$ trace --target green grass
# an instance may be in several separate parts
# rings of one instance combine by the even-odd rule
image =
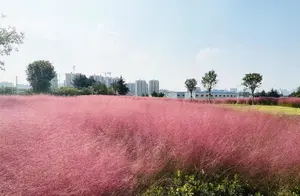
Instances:
[[[235,109],[247,111],[250,110],[257,110],[263,112],[271,113],[276,114],[293,115],[300,115],[300,108],[296,108],[279,106],[258,105],[249,105],[235,104],[229,105],[231,104],[223,105],[223,106],[228,107]]]

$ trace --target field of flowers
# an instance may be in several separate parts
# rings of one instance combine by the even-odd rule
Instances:
[[[21,97],[15,96],[2,96],[0,100],[0,195],[134,195],[154,182],[158,177],[163,178],[163,174],[180,169],[185,172],[200,170],[208,174],[221,173],[225,176],[237,173],[243,179],[248,179],[258,187],[264,187],[268,185],[277,185],[284,188],[296,185],[300,180],[300,118],[295,116],[278,116],[254,111],[242,112],[220,107],[213,105],[163,99],[137,98],[110,96],[88,96],[70,97],[36,96]]]

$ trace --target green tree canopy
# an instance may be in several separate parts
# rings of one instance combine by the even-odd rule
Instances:
[[[154,91],[154,92],[151,93],[151,96],[154,97],[158,97],[160,95],[158,93]]]
[[[251,90],[251,94],[254,99],[254,93],[257,88],[259,88],[262,83],[262,79],[263,79],[262,75],[258,73],[247,73],[249,74],[245,74],[245,75],[242,80],[243,80],[242,85]]]
[[[101,83],[96,83],[92,86],[93,90],[93,94],[100,95],[105,95],[109,94],[109,90],[107,86],[105,84]]]
[[[291,97],[300,97],[300,86],[296,89],[297,90],[293,92],[288,96]]]
[[[185,86],[190,93],[191,98],[192,100],[193,96],[192,94],[194,90],[195,92],[197,84],[197,80],[193,78],[190,79],[187,79],[185,82]]]
[[[158,94],[158,97],[165,97],[165,93],[161,92]]]
[[[129,91],[129,89],[126,84],[125,81],[122,76],[116,81],[116,83],[117,91],[119,95],[126,95]]]
[[[206,73],[205,74],[202,78],[202,82],[201,80],[203,86],[207,91],[209,94],[209,101],[212,95],[211,94],[212,89],[215,87],[218,82],[217,77],[217,73],[213,70],[210,71]]]
[[[85,88],[87,88],[91,86],[96,83],[95,79],[91,76],[88,78],[89,77],[85,77],[87,76],[83,74],[79,74],[75,76],[72,82],[72,85],[76,88],[80,89]]]
[[[24,35],[22,32],[17,32],[15,27],[1,27],[2,19],[6,17],[4,15],[0,15],[0,56],[9,55],[13,50],[18,51],[18,50],[17,46],[23,43]],[[4,61],[1,61],[1,58],[0,60],[0,70],[4,70]]]
[[[273,97],[277,98],[281,96],[281,94],[276,90],[272,88],[267,94],[267,97]]]
[[[257,92],[255,93],[255,97],[267,97],[267,94],[265,90],[260,91],[262,92]]]
[[[38,93],[43,92],[48,92],[50,89],[51,84],[50,81],[54,78],[56,73],[54,69],[54,67],[49,61],[39,60],[40,61],[35,61],[27,66],[26,72],[27,78],[27,80],[31,86],[33,91]]]
[[[154,97],[164,97],[165,95],[165,94],[161,92],[159,93],[158,93],[154,91],[154,92],[151,93],[151,96]]]

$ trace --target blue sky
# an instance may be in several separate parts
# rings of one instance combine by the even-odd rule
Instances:
[[[299,75],[300,71],[300,1],[296,0],[277,1],[269,0],[193,0],[186,1],[172,0],[109,0],[42,0],[0,0],[0,12],[8,16],[2,25],[12,25],[25,32],[26,38],[18,53],[14,53],[8,57],[4,57],[7,71],[0,73],[0,80],[9,81],[14,81],[16,74],[22,84],[26,82],[25,71],[27,65],[34,60],[47,60],[51,61],[60,75],[63,82],[65,72],[72,72],[72,66],[76,65],[76,72],[81,72],[87,74],[100,74],[104,72],[111,72],[115,76],[123,75],[126,81],[158,79],[161,87],[173,90],[184,90],[184,82],[186,78],[194,77],[200,82],[204,73],[212,69],[218,73],[220,81],[217,88],[238,87],[241,83],[241,79],[245,73],[256,72],[263,74],[263,88],[268,89],[272,87],[279,88],[293,89],[300,85]]]

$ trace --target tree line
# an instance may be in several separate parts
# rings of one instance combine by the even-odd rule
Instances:
[[[263,78],[262,74],[256,73],[248,73],[242,78],[242,82],[241,85],[243,86],[251,92],[252,98],[257,97],[279,97],[284,96],[272,88],[269,92],[267,92],[263,90],[259,92],[254,92],[261,86]],[[213,97],[211,93],[213,89],[217,84],[219,81],[217,78],[217,73],[213,70],[212,70],[208,72],[202,77],[201,83],[206,90],[208,94],[208,98],[211,102],[212,97]],[[198,83],[196,79],[194,78],[190,78],[192,79],[187,79],[185,82],[185,86],[188,91],[190,94],[190,98],[193,99],[193,93],[196,89],[196,87]],[[295,93],[294,91],[290,96],[300,97],[300,86]]]

